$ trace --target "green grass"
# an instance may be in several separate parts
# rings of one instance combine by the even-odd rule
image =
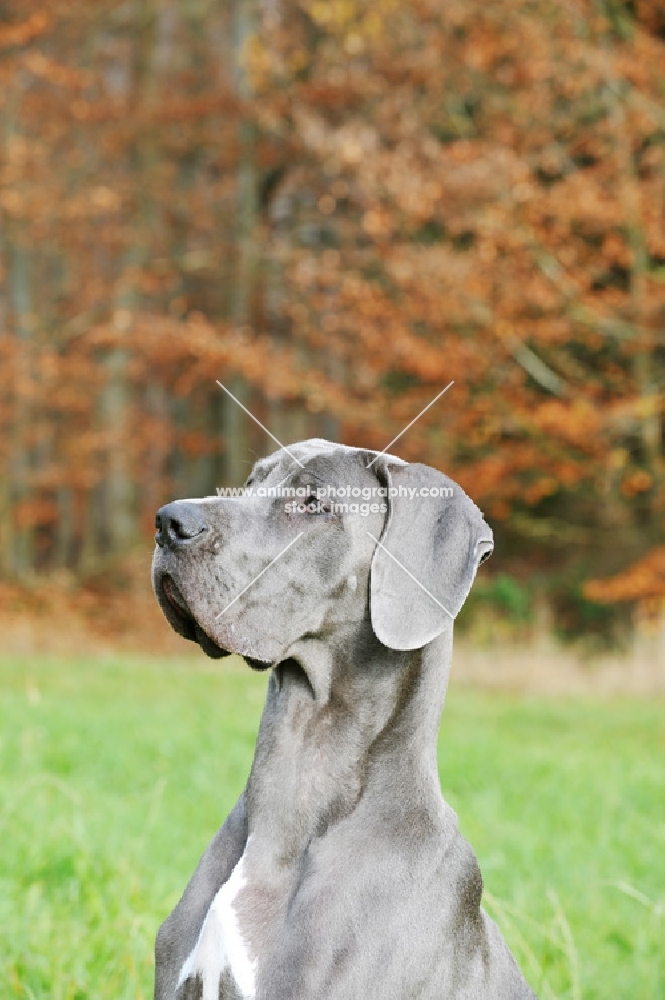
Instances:
[[[152,995],[152,944],[158,923],[175,903],[203,849],[237,797],[248,771],[266,680],[229,661],[220,666],[198,659],[180,663],[118,656],[104,660],[11,660],[0,664],[0,997],[60,1000],[148,1000]],[[440,758],[443,787],[479,857],[486,884],[485,901],[542,1000],[662,1000],[665,996],[665,704],[656,702],[549,701],[452,690],[444,715]]]

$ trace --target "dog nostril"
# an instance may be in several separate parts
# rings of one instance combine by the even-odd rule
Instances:
[[[158,545],[176,544],[193,539],[207,530],[207,523],[199,507],[195,504],[180,501],[176,501],[160,509],[157,513],[155,522],[157,530],[156,539]]]
[[[201,527],[197,527],[193,530],[191,530],[191,525],[188,525],[176,518],[171,518],[170,525],[171,530],[176,537],[180,539],[187,539],[192,537],[197,534],[204,529]]]

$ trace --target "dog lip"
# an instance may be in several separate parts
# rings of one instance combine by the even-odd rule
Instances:
[[[165,601],[184,628],[190,633],[189,637],[195,641],[210,658],[219,658],[230,655],[231,651],[222,648],[203,628],[192,613],[185,599],[170,575],[165,573],[161,578],[160,587]],[[251,668],[256,671],[264,671],[271,667],[273,663],[245,655],[244,659]]]
[[[219,646],[196,621],[194,625],[195,635],[195,640],[206,655],[214,659],[218,659],[230,655],[230,651]]]
[[[185,599],[170,575],[165,574],[161,577],[160,584],[161,593],[172,614],[180,625],[181,634],[198,644],[204,653],[213,659],[217,659],[230,655],[229,651],[218,645],[202,627],[190,609]]]
[[[173,629],[187,639],[196,641],[195,632],[196,622],[184,599],[180,593],[171,577],[166,574],[160,574],[156,583],[155,589],[164,614]]]
[[[177,612],[181,614],[183,613],[189,618],[194,618],[184,598],[178,589],[172,578],[166,573],[162,578],[161,585],[164,595],[169,604]]]
[[[251,669],[257,671],[264,671],[273,666],[272,662],[261,660],[244,654],[243,658]]]

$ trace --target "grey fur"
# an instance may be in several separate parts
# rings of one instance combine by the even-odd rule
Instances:
[[[244,943],[256,963],[255,1000],[534,1000],[497,928],[481,908],[482,880],[473,851],[458,830],[456,815],[441,797],[435,748],[452,653],[452,620],[465,601],[479,563],[492,551],[492,534],[478,509],[457,485],[435,470],[385,455],[366,468],[376,454],[315,439],[291,447],[303,470],[283,450],[257,463],[250,478],[255,486],[297,485],[449,487],[453,496],[388,501],[389,510],[367,514],[286,513],[284,498],[245,497],[179,501],[162,508],[153,569],[154,590],[170,625],[214,656],[240,652],[255,668],[272,667],[252,768],[244,792],[202,858],[181,900],[157,936],[155,1000],[183,1000],[200,995],[195,976],[178,988],[179,973],[195,945],[210,905],[242,856],[247,882],[234,903]],[[243,995],[225,973],[219,985],[219,998],[234,1000]],[[221,615],[238,594],[277,556],[278,561]]]

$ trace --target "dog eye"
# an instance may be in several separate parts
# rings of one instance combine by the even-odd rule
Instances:
[[[330,500],[317,498],[314,494],[309,494],[305,500],[305,504],[307,508],[307,513],[316,515],[317,514],[328,514],[332,512],[332,505]]]

